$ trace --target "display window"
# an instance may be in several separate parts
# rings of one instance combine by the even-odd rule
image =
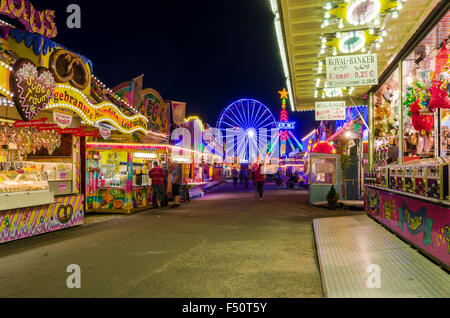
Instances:
[[[337,162],[336,163],[336,158],[311,158],[311,184],[325,184],[329,185],[337,183],[336,166]]]
[[[448,22],[450,14],[448,13],[412,51],[402,64],[403,74],[403,114],[404,145],[403,152],[405,162],[438,156],[448,156],[449,120],[449,110],[450,106],[448,94],[450,93],[448,84],[450,67],[448,56],[450,26]]]
[[[374,95],[374,117],[375,115],[374,136],[375,156],[374,161],[376,165],[384,165],[398,162],[399,158],[399,125],[400,117],[399,94],[399,73],[397,69],[376,92]]]

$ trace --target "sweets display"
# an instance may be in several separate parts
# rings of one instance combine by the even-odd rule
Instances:
[[[0,174],[0,192],[4,193],[28,191],[44,190],[48,190],[49,186],[43,173],[43,165],[39,163],[27,162],[2,162]]]

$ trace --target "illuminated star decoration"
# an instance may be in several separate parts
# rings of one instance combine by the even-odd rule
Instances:
[[[282,91],[278,91],[278,92],[280,95],[280,99],[284,99],[282,98],[288,99],[288,90],[287,92],[285,88],[284,87]]]

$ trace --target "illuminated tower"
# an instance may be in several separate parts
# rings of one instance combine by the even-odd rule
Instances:
[[[288,121],[288,117],[286,107],[286,102],[288,98],[288,92],[287,92],[284,87],[283,90],[278,92],[280,94],[280,98],[282,101],[282,108],[280,118],[280,123],[287,123]],[[281,129],[283,127],[278,127],[280,128],[280,157],[282,158],[286,156],[286,142],[288,138],[288,131],[285,129]]]

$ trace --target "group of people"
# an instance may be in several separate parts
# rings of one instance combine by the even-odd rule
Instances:
[[[149,176],[152,180],[154,207],[159,208],[162,206],[168,206],[168,192],[169,194],[168,181],[169,175],[171,175],[171,192],[174,198],[174,204],[170,207],[176,208],[180,206],[180,187],[182,183],[182,170],[180,164],[175,164],[170,172],[167,163],[163,163],[161,168],[157,161],[153,162],[153,168],[149,172]]]
[[[234,166],[231,173],[235,187],[236,186],[239,178],[240,184],[244,184],[247,189],[249,186],[249,179],[252,179],[255,190],[258,195],[259,200],[263,199],[265,175],[261,173],[262,164],[259,165],[250,169],[248,167],[242,166],[239,172],[237,170]]]
[[[293,173],[292,172],[291,170],[287,169],[285,176],[281,171],[282,170],[278,170],[275,176],[275,182],[276,186],[278,189],[282,187],[283,181],[283,177],[285,177],[286,184],[288,188],[293,188],[299,183],[300,177],[297,171]]]

